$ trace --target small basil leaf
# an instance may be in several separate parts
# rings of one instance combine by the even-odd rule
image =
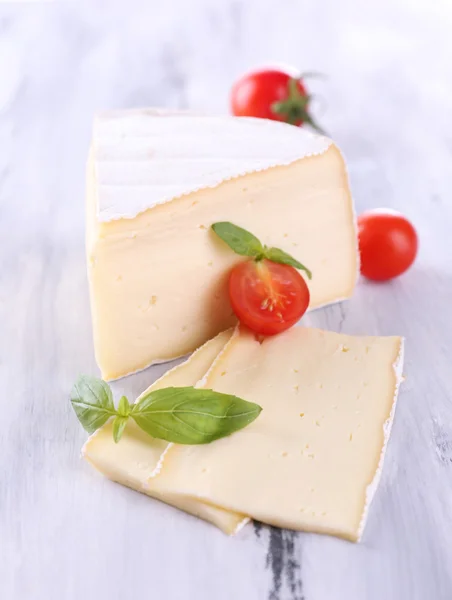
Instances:
[[[256,404],[245,401],[235,396],[219,393],[214,391],[189,387],[167,388],[153,391],[142,398],[132,407],[131,416],[139,427],[150,435],[154,437],[181,444],[205,444],[226,436],[245,427],[257,418],[262,409]]]
[[[258,238],[246,230],[235,225],[229,222],[217,222],[212,225],[213,231],[236,253],[240,255],[256,258],[262,258],[264,249]]]
[[[113,436],[115,443],[119,442],[121,438],[128,420],[128,417],[118,416],[114,419],[113,426]]]
[[[81,375],[75,384],[71,393],[71,403],[78,418],[82,425],[88,433],[92,433],[105,424],[110,417],[116,414],[111,390],[107,383],[100,379],[94,377]]]
[[[120,416],[124,417],[128,417],[130,413],[130,405],[128,400],[126,396],[122,396],[119,401],[117,411]]]
[[[283,251],[277,248],[265,248],[264,255],[267,259],[273,262],[277,263],[284,264],[294,267],[299,270],[303,270],[306,274],[309,279],[313,278],[310,270],[290,255]]]

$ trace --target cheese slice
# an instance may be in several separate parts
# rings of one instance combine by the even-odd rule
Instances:
[[[354,289],[358,268],[354,214],[344,162],[339,150],[326,138],[283,123],[249,118],[199,116],[191,114],[144,110],[108,113],[96,119],[87,171],[87,257],[96,358],[104,379],[114,379],[163,361],[187,354],[218,333],[235,323],[227,292],[227,278],[231,267],[243,258],[234,254],[209,228],[214,222],[226,220],[251,231],[265,244],[278,247],[293,255],[309,267],[315,275],[309,283],[312,308],[350,297]]]
[[[231,512],[202,501],[191,495],[175,494],[165,489],[163,480],[153,479],[151,485],[146,485],[151,474],[159,471],[161,458],[168,444],[161,440],[154,439],[145,433],[130,419],[119,443],[113,442],[112,421],[108,423],[94,433],[86,442],[82,451],[84,458],[93,466],[111,480],[164,501],[214,524],[228,534],[233,534],[249,520],[243,515]],[[231,336],[232,330],[220,334],[197,351],[184,363],[169,371],[145,391],[143,395],[150,391],[166,387],[194,385],[206,372]]]
[[[379,479],[394,412],[402,365],[402,339],[397,337],[356,337],[300,327],[296,327],[280,335],[258,342],[250,332],[238,329],[199,386],[235,395],[260,404],[264,408],[257,420],[243,430],[208,445],[191,447],[172,445],[167,449],[161,470],[149,481],[152,488],[159,479],[167,494],[197,497],[213,505],[244,514],[270,525],[334,535],[355,541],[361,537],[368,508]]]

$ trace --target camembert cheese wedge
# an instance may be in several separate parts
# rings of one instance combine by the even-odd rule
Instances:
[[[161,440],[154,439],[145,433],[130,419],[119,443],[113,442],[112,421],[108,423],[94,433],[87,441],[82,450],[83,457],[98,470],[110,479],[133,489],[164,501],[189,513],[211,522],[228,534],[233,534],[249,520],[244,516],[203,502],[192,496],[184,497],[178,493],[173,497],[172,493],[166,490],[163,479],[149,482],[150,475],[159,471],[163,457],[168,444]],[[169,371],[146,390],[143,395],[150,391],[173,386],[193,386],[206,372],[232,335],[232,329],[219,335],[199,349],[185,362]]]
[[[345,166],[340,152],[330,140],[284,123],[248,118],[200,116],[152,110],[105,113],[96,119],[87,170],[87,256],[96,358],[104,379],[114,379],[163,361],[187,354],[235,322],[228,298],[226,285],[229,269],[241,259],[209,230],[214,221],[229,221],[252,232],[264,243],[289,252],[309,267],[315,276],[309,283],[312,308],[351,297],[358,272],[355,221]]]

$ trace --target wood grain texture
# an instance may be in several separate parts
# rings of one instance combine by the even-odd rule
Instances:
[[[281,2],[234,0],[220,2],[175,0],[167,3],[90,4],[66,3],[0,4],[0,372],[2,415],[0,426],[0,598],[7,600],[47,600],[159,598],[163,600],[449,600],[452,596],[452,323],[450,306],[452,298],[452,120],[449,113],[452,94],[452,10],[447,0],[432,3],[403,0],[382,0],[377,4],[330,0]],[[418,227],[421,245],[418,263],[405,277],[383,286],[362,281],[352,301],[311,313],[306,323],[349,333],[406,335],[406,382],[402,390],[381,483],[361,545],[324,537],[250,525],[237,539],[229,539],[209,525],[103,479],[78,458],[85,435],[77,423],[66,398],[78,373],[95,373],[83,249],[84,170],[93,113],[99,109],[148,105],[226,110],[230,82],[245,69],[266,61],[288,61],[329,75],[327,82],[312,82],[313,91],[321,95],[316,114],[346,155],[358,211],[378,205],[402,209]],[[167,367],[161,366],[115,384],[115,392],[138,393]]]

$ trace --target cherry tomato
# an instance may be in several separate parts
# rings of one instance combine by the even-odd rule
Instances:
[[[379,281],[389,280],[402,274],[411,266],[415,259],[418,247],[418,237],[413,225],[401,214],[391,210],[379,209],[363,213],[358,219],[359,244],[361,259],[361,273],[367,278]]]
[[[310,297],[309,290],[303,278],[295,268],[287,265],[275,263],[265,259],[260,261],[248,260],[240,263],[231,270],[229,281],[229,294],[232,307],[239,320],[255,332],[264,335],[273,335],[281,332],[289,328],[299,320],[308,308]]]
[[[248,72],[233,85],[230,100],[232,113],[236,116],[248,116],[283,121],[295,125],[309,124],[317,130],[322,131],[313,120],[309,112],[309,103],[310,99],[301,76],[294,71],[278,69],[264,69]]]

